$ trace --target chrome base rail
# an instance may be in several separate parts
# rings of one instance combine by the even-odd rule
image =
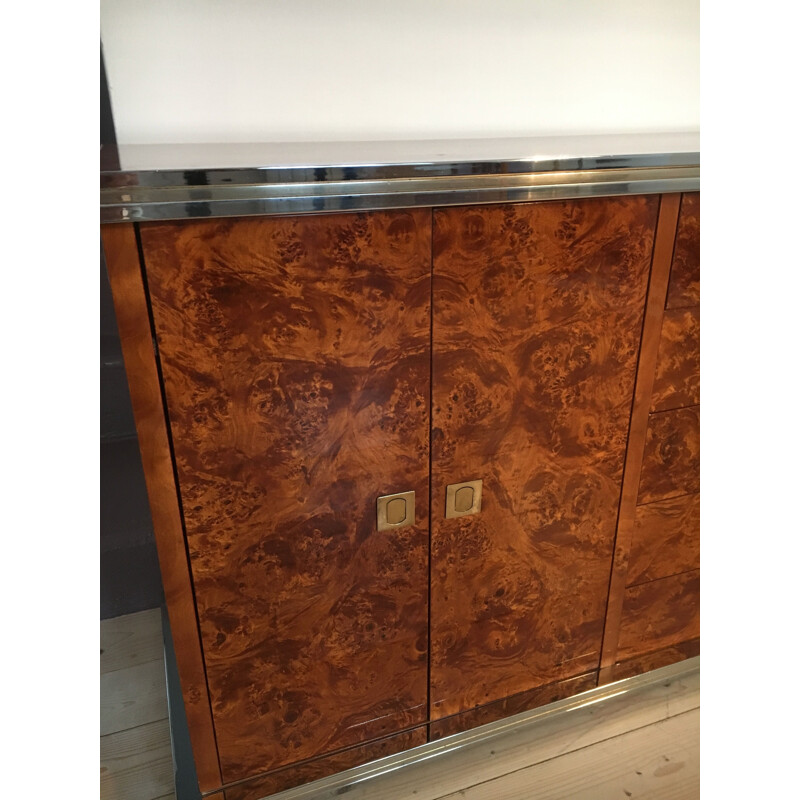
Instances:
[[[700,671],[700,657],[696,656],[681,662],[595,688],[577,695],[423,745],[263,798],[263,800],[306,800],[323,796],[336,796],[345,794],[353,785],[378,778],[389,773],[472,746],[483,744],[497,737],[523,730],[583,708],[660,684],[669,683]]]

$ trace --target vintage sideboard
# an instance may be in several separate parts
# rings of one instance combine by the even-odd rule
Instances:
[[[251,800],[699,654],[699,137],[675,134],[523,140],[102,149],[101,227],[151,507],[174,645],[200,792],[229,800]]]

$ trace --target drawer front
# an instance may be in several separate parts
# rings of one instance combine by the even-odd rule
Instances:
[[[696,405],[700,403],[700,312],[699,307],[688,309],[666,310],[662,326],[652,398],[651,411],[657,412]]]
[[[628,569],[627,585],[630,586],[696,569],[700,567],[700,494],[692,494],[639,506],[636,510],[631,553]]]
[[[639,487],[638,501],[639,505],[682,495],[700,492],[700,416],[699,405],[691,408],[673,410],[650,415]]]
[[[614,681],[621,680],[695,657],[700,655],[700,639],[694,639],[659,650],[618,662],[610,669],[609,680]]]
[[[619,641],[618,661],[623,661],[640,654],[662,650],[698,638],[700,634],[700,582],[699,569],[694,571],[649,582],[626,590]]]

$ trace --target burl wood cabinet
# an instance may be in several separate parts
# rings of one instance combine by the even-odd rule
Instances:
[[[249,800],[696,654],[699,637],[699,194],[672,192],[330,213],[186,219],[105,225],[103,233],[138,427],[200,788],[232,800]],[[376,498],[400,492],[414,492],[413,524],[379,531]],[[466,481],[483,481],[479,512],[446,518],[446,487]]]

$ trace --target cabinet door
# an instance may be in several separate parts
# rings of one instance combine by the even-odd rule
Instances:
[[[437,719],[598,668],[635,374],[659,197],[649,196],[442,209],[434,213],[432,513],[431,586],[431,717]],[[444,519],[447,484],[483,480],[482,510],[475,515]]]
[[[431,212],[414,210],[312,217],[210,220],[141,225],[141,238],[158,345],[223,782],[229,782],[425,723],[427,708],[428,540]],[[416,525],[378,533],[375,498],[386,493],[416,492]]]

